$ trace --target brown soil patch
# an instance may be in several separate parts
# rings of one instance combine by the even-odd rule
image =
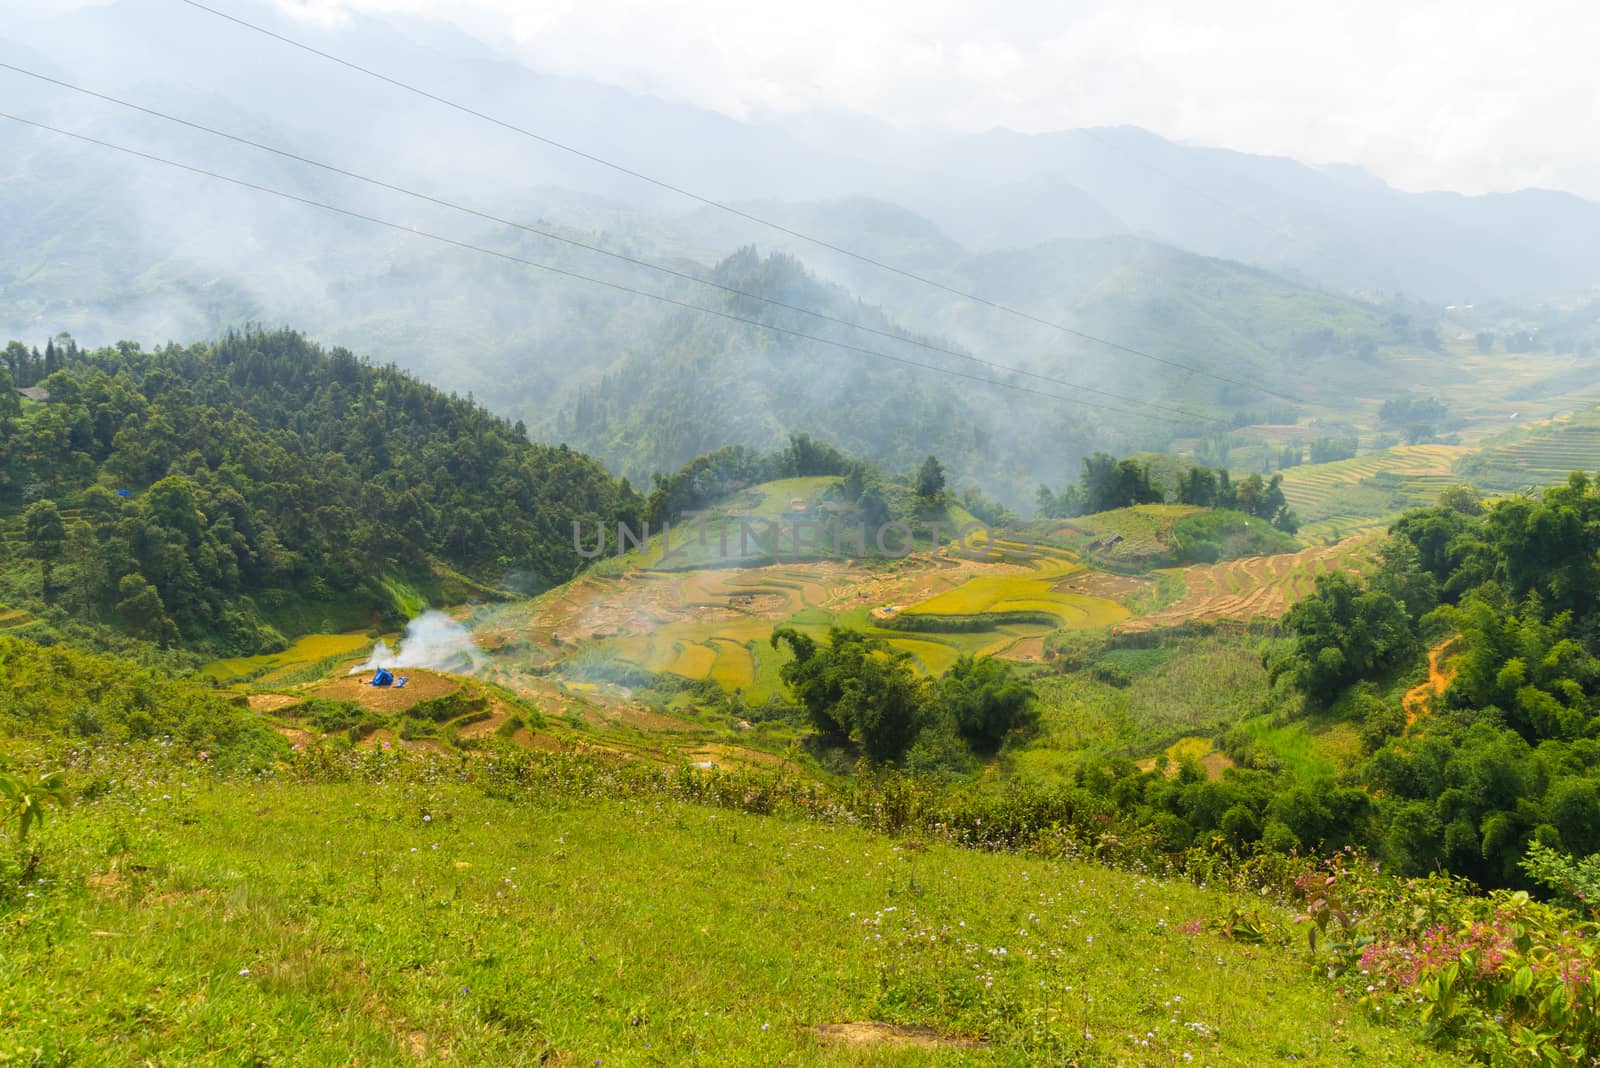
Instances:
[[[1044,636],[1020,638],[1000,651],[994,654],[997,658],[1021,662],[1040,662],[1044,656]]]
[[[427,1057],[429,1050],[428,1036],[423,1030],[412,1030],[405,1035],[405,1044],[408,1051],[414,1058],[421,1060]]]
[[[1057,592],[1070,593],[1104,598],[1120,602],[1145,590],[1150,584],[1150,580],[1141,577],[1120,575],[1109,572],[1092,569],[1086,569],[1072,573],[1052,588]]]
[[[1207,752],[1198,759],[1209,781],[1219,781],[1227,769],[1236,766],[1235,762],[1223,752],[1214,749]],[[1149,756],[1135,760],[1135,766],[1144,772],[1155,771],[1157,756]],[[1180,770],[1180,762],[1172,759],[1166,770],[1165,777],[1169,779],[1176,778]]]
[[[169,891],[144,898],[140,904],[147,906],[180,904],[192,902],[198,899],[204,899],[216,896],[216,891],[208,888],[197,888],[189,890],[179,890]]]
[[[525,727],[515,732],[510,740],[515,744],[533,750],[552,752],[560,752],[563,748],[559,740],[549,734],[533,731]]]
[[[252,710],[266,712],[277,711],[299,703],[303,699],[295,695],[270,693],[250,694],[247,698],[248,705]]]
[[[778,755],[760,750],[738,746],[713,743],[694,750],[687,754],[691,762],[701,763],[707,762],[722,766],[739,763],[767,767],[776,767],[788,765],[788,761]]]
[[[930,1048],[943,1047],[966,1048],[981,1048],[987,1044],[985,1040],[944,1034],[931,1028],[869,1021],[819,1025],[814,1029],[820,1041],[834,1044],[856,1046],[875,1044],[884,1044]]]
[[[91,874],[86,879],[86,884],[98,893],[104,896],[112,896],[120,890],[123,884],[122,875],[115,869],[104,873]]]
[[[273,728],[289,741],[292,746],[301,747],[309,746],[316,740],[314,735],[309,731],[299,728],[278,726]]]
[[[1428,679],[1406,693],[1403,699],[1407,728],[1411,727],[1428,710],[1434,698],[1443,694],[1453,680],[1455,673],[1453,669],[1447,672],[1441,666],[1441,658],[1459,636],[1451,636],[1430,649],[1428,655]]]
[[[396,744],[398,739],[394,732],[385,728],[380,728],[369,733],[358,742],[358,747],[369,748],[392,747]]]
[[[1208,779],[1213,781],[1221,779],[1225,770],[1235,766],[1235,762],[1223,752],[1216,750],[1212,750],[1204,755],[1200,761],[1207,774]]]
[[[461,682],[454,677],[422,669],[400,669],[395,673],[399,676],[410,676],[405,687],[373,687],[367,684],[372,675],[364,674],[346,677],[320,686],[311,692],[315,696],[329,699],[352,701],[372,710],[390,714],[403,712],[425,699],[450,694],[461,688]]]

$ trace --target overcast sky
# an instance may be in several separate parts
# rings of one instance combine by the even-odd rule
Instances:
[[[863,112],[901,125],[1039,131],[1089,125],[1134,124],[1178,140],[1322,162],[1357,162],[1397,186],[1479,192],[1545,185],[1600,199],[1600,5],[1589,2],[1350,0],[1338,3],[1159,0],[810,0],[776,3],[766,0],[274,0],[307,19],[337,19],[350,12],[403,12],[444,17],[545,72],[580,76],[677,97],[744,118],[821,109]],[[45,8],[83,0],[3,0],[6,6]]]

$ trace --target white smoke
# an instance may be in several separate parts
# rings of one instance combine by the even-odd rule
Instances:
[[[381,667],[390,669],[419,668],[465,673],[475,670],[483,658],[468,629],[441,611],[428,611],[408,622],[398,648],[392,649],[383,641],[377,642],[370,657],[364,664],[351,669],[350,674],[373,671]]]

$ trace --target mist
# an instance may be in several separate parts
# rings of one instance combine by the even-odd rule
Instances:
[[[0,333],[34,344],[63,329],[85,344],[194,342],[249,323],[290,326],[478,400],[544,441],[572,443],[638,483],[723,444],[770,448],[803,431],[897,471],[937,452],[958,488],[973,484],[1016,506],[1041,483],[1061,484],[1091,450],[1159,449],[1209,433],[1206,425],[1165,422],[1147,402],[1198,407],[1233,422],[1268,419],[1264,397],[1180,369],[1191,366],[1298,397],[1302,416],[1349,379],[1301,357],[1307,307],[1340,330],[1407,353],[1408,339],[1385,331],[1399,293],[1430,305],[1580,292],[1600,280],[1600,205],[1561,193],[1484,196],[1400,192],[1367,172],[1183,144],[1128,125],[1036,133],[893,128],[875,117],[832,110],[747,121],[689,102],[539,69],[449,22],[396,14],[297,19],[266,3],[230,3],[229,11],[629,167],[947,287],[942,290],[471,119],[190,9],[125,0],[20,15],[0,44],[1,60],[472,208],[1016,369],[1017,375],[725,294],[284,159],[1,70],[9,107],[29,118],[396,223],[394,230],[4,122]],[[884,353],[887,360],[701,314],[420,238],[411,227],[614,283]],[[1065,327],[1058,331],[998,310],[988,300]],[[1029,386],[1032,393],[943,374],[941,370]],[[761,262],[729,260],[753,246]]]

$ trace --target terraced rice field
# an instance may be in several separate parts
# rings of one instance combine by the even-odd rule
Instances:
[[[304,672],[332,658],[347,656],[353,658],[369,649],[374,640],[364,632],[342,634],[313,634],[302,637],[281,652],[251,657],[233,658],[211,662],[201,669],[203,674],[219,679],[248,677],[264,685],[283,684],[297,674]]]
[[[1115,600],[1062,590],[1063,581],[1085,569],[1070,553],[1048,547],[1040,549],[1028,572],[977,575],[956,587],[905,609],[903,615],[963,616],[1016,613],[1047,614],[1059,619],[1063,627],[1092,627],[1109,625],[1127,617],[1129,612]]]
[[[1329,546],[1318,546],[1292,553],[1242,559],[1219,564],[1194,566],[1181,571],[1188,592],[1173,605],[1118,625],[1122,632],[1141,631],[1193,622],[1246,622],[1259,619],[1276,619],[1314,589],[1317,576],[1335,571],[1359,573],[1370,566],[1376,543],[1372,537],[1357,537]]]
[[[1476,455],[1464,467],[1476,482],[1486,490],[1519,491],[1563,482],[1572,471],[1583,471],[1592,475],[1600,469],[1600,412],[1593,411],[1548,424],[1524,439],[1491,447]]]
[[[1454,465],[1470,451],[1462,446],[1419,445],[1394,447],[1381,453],[1324,464],[1296,467],[1283,471],[1283,488],[1286,499],[1301,521],[1300,538],[1335,540],[1382,527],[1406,509],[1432,504],[1444,488],[1463,479],[1455,473]]]
[[[899,611],[957,615],[1022,613],[1047,614],[1068,626],[1103,626],[1127,617],[1127,610],[1087,579],[1094,576],[1068,551],[1041,546],[1030,559],[1019,556],[1021,544],[1001,544],[997,549],[1012,553],[1007,559],[966,558],[950,553],[926,554],[868,565],[817,560],[777,566],[670,571],[635,569],[620,577],[587,576],[532,601],[483,609],[469,623],[499,670],[515,671],[574,656],[574,663],[614,661],[692,679],[708,678],[757,702],[780,689],[779,669],[788,651],[770,648],[772,628],[786,624],[821,639],[832,625],[857,627],[912,655],[920,671],[941,673],[960,656],[1003,652],[1020,642],[1036,641],[1057,624],[998,620],[981,632],[937,633],[892,629],[887,620]]]

